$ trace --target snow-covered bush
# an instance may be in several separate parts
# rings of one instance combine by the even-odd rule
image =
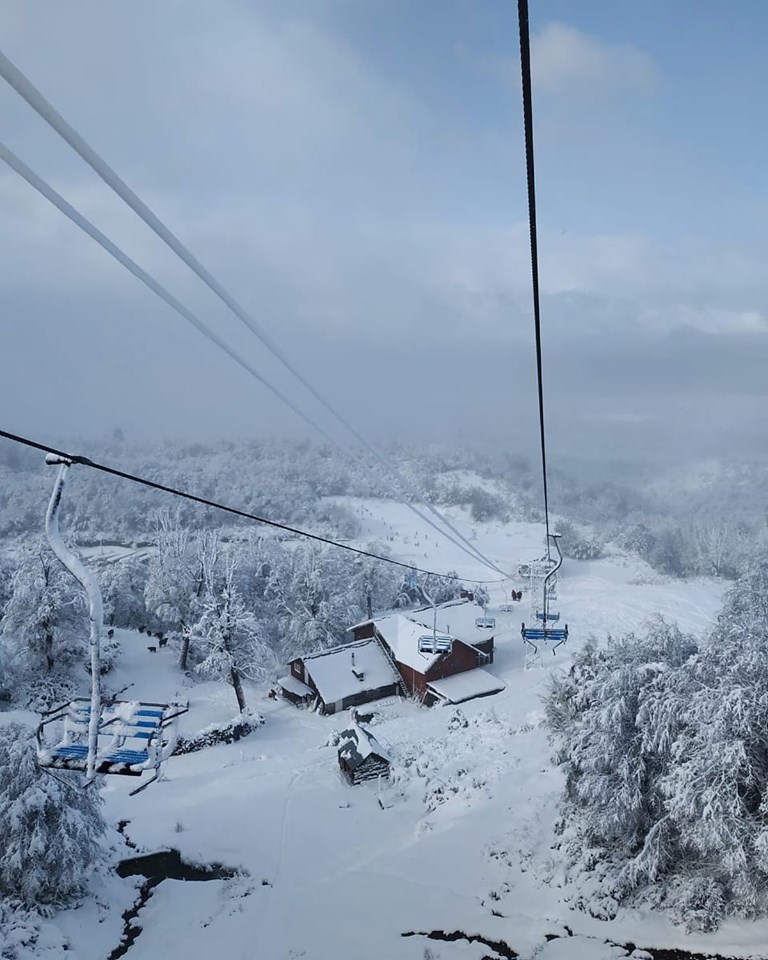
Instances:
[[[37,946],[40,933],[41,917],[37,911],[27,909],[17,900],[12,901],[0,899],[0,957],[4,960],[19,960],[23,957],[28,958],[34,955],[30,951]]]
[[[82,895],[87,877],[103,855],[101,839],[105,831],[101,797],[97,789],[82,790],[79,778],[60,772],[55,779],[38,768],[32,730],[20,724],[11,724],[0,729],[0,894],[27,907],[61,906],[73,903]]]
[[[479,797],[492,795],[493,784],[503,776],[511,762],[505,748],[510,736],[518,732],[500,719],[492,709],[468,719],[460,708],[454,708],[446,719],[447,734],[440,737],[391,745],[392,765],[390,775],[391,790],[395,797],[417,796],[421,798],[426,819],[430,817],[445,804],[450,802],[471,806]],[[429,829],[427,820],[422,823],[422,829]]]
[[[564,556],[574,559],[583,560],[597,559],[604,555],[603,545],[598,536],[586,536],[580,533],[573,524],[567,521],[559,521],[557,531],[560,535],[560,547]]]
[[[450,506],[468,506],[473,519],[480,522],[498,519],[503,521],[509,519],[509,504],[502,496],[477,485],[468,486],[453,480],[447,482],[445,477],[440,477],[437,483],[432,483],[432,498],[435,502]]]
[[[173,755],[187,754],[220,744],[229,744],[237,742],[256,730],[264,724],[264,718],[260,715],[247,711],[228,721],[211,724],[190,737],[178,736]]]
[[[646,523],[634,523],[628,526],[619,526],[612,531],[612,538],[616,541],[617,545],[628,552],[636,554],[641,557],[647,559],[655,539],[653,534]]]
[[[108,636],[111,631],[107,631],[101,638],[99,647],[100,651],[100,674],[104,675],[108,673],[116,666],[122,652],[122,647],[119,640],[114,636]],[[89,658],[85,663],[85,667],[86,673],[90,676],[91,672]]]
[[[555,758],[567,774],[561,821],[561,846],[577,875],[590,874],[597,885],[589,907],[639,899],[668,909],[689,925],[711,930],[726,915],[755,916],[768,912],[768,635],[768,570],[763,566],[732,587],[716,625],[706,643],[698,651],[692,640],[661,619],[652,625],[646,637],[628,636],[610,641],[602,649],[590,643],[577,655],[570,675],[554,680],[547,702],[547,716],[555,748]]]
[[[15,700],[29,710],[41,713],[50,709],[52,705],[67,702],[77,695],[79,683],[72,677],[58,673],[48,674],[31,675],[17,682],[13,689],[13,696]]]
[[[474,520],[481,522],[495,520],[506,521],[509,517],[508,505],[502,497],[479,487],[473,487],[468,493],[468,499],[471,515]]]

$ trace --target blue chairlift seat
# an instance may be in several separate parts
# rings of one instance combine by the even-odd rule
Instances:
[[[441,634],[424,634],[418,638],[418,647],[419,653],[432,655],[436,654],[451,653],[453,642],[453,638],[447,635]]]
[[[553,628],[537,627],[535,628],[524,628],[523,633],[524,639],[539,640],[566,640],[568,635],[567,628]]]
[[[102,705],[99,723],[95,769],[97,773],[140,776],[148,769],[157,769],[173,748],[173,721],[188,709],[185,705],[111,701]],[[90,702],[81,698],[56,707],[44,716],[37,730],[39,766],[85,772],[87,768],[88,752],[88,730],[90,718]],[[63,728],[63,734],[57,743],[50,744],[45,743],[45,729],[51,723]]]
[[[563,627],[548,627],[545,625],[533,627],[527,627],[523,623],[521,633],[523,641],[536,649],[538,643],[553,643],[553,653],[555,648],[563,643],[568,639],[569,633],[567,624]]]
[[[536,612],[536,619],[542,621],[546,623],[547,621],[558,622],[560,619],[560,613],[548,613]]]

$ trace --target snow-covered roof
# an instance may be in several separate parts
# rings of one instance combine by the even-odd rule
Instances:
[[[310,675],[325,703],[337,702],[362,691],[374,690],[395,683],[399,678],[375,640],[370,639],[348,644],[302,658],[306,670]]]
[[[442,653],[430,654],[419,653],[419,638],[427,634],[432,635],[432,628],[421,622],[403,614],[399,613],[387,617],[375,620],[375,627],[389,646],[397,662],[406,665],[420,673],[426,673],[441,657]]]
[[[474,698],[493,694],[505,689],[506,683],[481,668],[477,668],[444,679],[428,683],[427,687],[440,697],[450,703],[458,703]]]
[[[300,697],[304,697],[315,693],[310,687],[291,675],[279,678],[278,684],[286,691]]]
[[[375,623],[403,613],[403,608],[393,608],[389,610],[378,611],[372,619],[367,619],[358,623],[354,624],[347,628],[349,632],[371,623]],[[408,608],[407,615],[418,619],[424,609],[432,610],[431,606],[419,607],[413,609]]]
[[[339,757],[343,758],[350,769],[355,769],[373,754],[385,760],[389,761],[388,755],[373,735],[368,730],[356,724],[340,733],[338,752]]]
[[[380,615],[349,628],[353,630],[372,622],[393,651],[398,662],[405,664],[421,673],[425,672],[436,662],[440,655],[422,655],[418,649],[418,638],[426,633],[432,633],[433,613],[431,606],[417,611],[397,612]],[[437,607],[437,628],[440,633],[471,646],[476,646],[493,637],[494,629],[476,627],[476,620],[482,616],[482,608],[465,600],[453,600]]]

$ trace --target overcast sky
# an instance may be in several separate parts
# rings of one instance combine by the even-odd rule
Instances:
[[[531,302],[515,4],[509,0],[136,0],[131,2],[7,0],[0,7],[2,49],[262,324],[311,379],[365,433],[377,438],[479,437],[528,447],[536,441]],[[768,254],[765,148],[768,8],[763,0],[618,3],[613,0],[530,0],[547,400],[553,455],[719,454],[746,459],[766,453]],[[268,393],[196,333],[6,167],[0,170],[0,407],[4,427],[60,442],[122,427],[129,436],[299,435],[306,429]],[[3,141],[173,292],[320,419],[320,414],[243,327],[4,82],[0,81]]]

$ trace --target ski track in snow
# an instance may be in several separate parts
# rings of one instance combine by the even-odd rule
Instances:
[[[461,705],[469,725],[454,731],[448,725],[455,708],[424,710],[407,701],[384,705],[375,732],[397,757],[419,756],[424,776],[410,768],[401,784],[387,786],[382,810],[376,783],[350,788],[339,775],[335,748],[324,746],[333,730],[343,728],[348,716],[319,717],[266,698],[264,689],[249,688],[250,705],[265,714],[266,724],[242,742],[170,759],[164,779],[132,799],[125,778],[108,777],[105,795],[109,818],[130,821],[129,833],[141,853],[174,847],[192,862],[217,862],[247,871],[247,878],[199,883],[165,880],[138,916],[144,930],[127,953],[128,960],[207,960],[218,954],[234,960],[421,960],[428,945],[437,960],[476,960],[493,954],[481,942],[431,942],[420,936],[402,937],[406,931],[459,930],[507,943],[523,958],[594,960],[621,955],[599,943],[606,940],[749,955],[768,941],[768,924],[727,923],[717,935],[688,937],[663,917],[627,912],[608,924],[569,910],[549,855],[561,775],[549,763],[540,696],[549,670],[568,668],[573,650],[588,636],[642,629],[645,621],[660,611],[689,631],[700,633],[715,617],[724,585],[714,580],[676,581],[660,577],[639,560],[615,556],[588,562],[566,561],[561,577],[559,605],[572,633],[568,644],[535,670],[525,671],[519,625],[530,613],[527,596],[512,614],[495,612],[497,655],[489,670],[508,683],[502,694]],[[109,683],[116,689],[133,682],[129,695],[155,700],[181,694],[190,698],[190,712],[182,718],[182,732],[191,732],[235,714],[234,696],[214,683],[194,683],[179,673],[171,650],[149,654],[145,635],[119,630],[124,655]],[[403,505],[384,501],[339,499],[357,511],[363,523],[360,546],[382,537],[397,558],[472,577],[496,577],[427,527],[423,529]],[[120,916],[136,896],[133,882],[107,878],[94,880],[96,896],[48,921],[49,929],[70,942],[70,960],[104,960],[119,938]],[[542,527],[521,522],[480,524],[457,507],[448,511],[460,530],[505,569],[542,554]],[[431,781],[457,783],[458,790],[430,811]],[[567,924],[577,936],[546,942],[546,933],[564,935]],[[502,587],[491,588],[493,607],[506,600]],[[431,769],[426,761],[440,755],[446,769]]]

